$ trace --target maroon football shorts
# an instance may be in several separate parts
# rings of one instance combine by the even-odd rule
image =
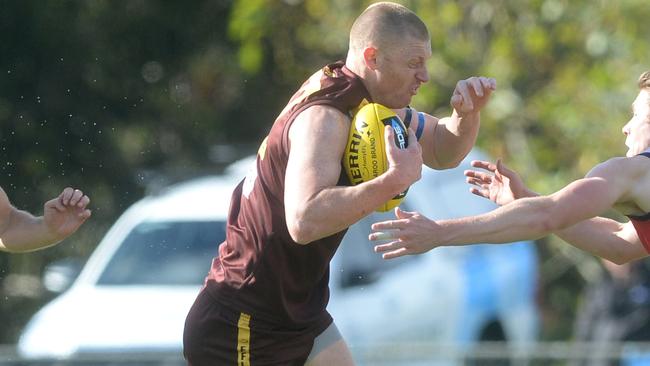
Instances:
[[[227,307],[217,302],[205,291],[201,291],[190,310],[186,319],[184,333],[184,356],[190,366],[214,366],[218,365],[247,366],[275,365],[303,366],[309,355],[316,337],[330,325],[326,324],[306,329],[290,329],[282,326],[262,322],[248,314],[242,313]]]

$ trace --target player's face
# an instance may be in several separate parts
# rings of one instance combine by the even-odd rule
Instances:
[[[650,93],[646,90],[642,90],[638,95],[633,104],[632,107],[633,116],[623,128],[622,131],[626,136],[626,145],[628,148],[627,156],[630,157],[638,154],[650,147]]]
[[[378,52],[378,67],[376,71],[377,79],[377,90],[372,94],[376,102],[385,105],[390,108],[403,108],[410,104],[412,97],[416,95],[421,84],[425,83],[430,79],[426,65],[426,61],[432,56],[430,40],[423,41],[411,39],[407,39],[399,44],[396,44],[392,47],[388,47]]]

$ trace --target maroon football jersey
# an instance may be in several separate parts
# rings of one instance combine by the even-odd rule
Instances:
[[[323,68],[310,77],[294,95],[274,123],[268,135],[262,143],[257,154],[256,166],[236,188],[232,196],[227,226],[226,241],[220,246],[218,257],[214,258],[210,272],[206,280],[206,290],[219,302],[268,322],[289,327],[322,326],[332,321],[325,309],[328,301],[329,263],[342,239],[345,231],[340,232],[305,245],[298,244],[292,240],[287,228],[284,202],[285,174],[290,148],[288,131],[295,118],[300,112],[313,105],[329,105],[350,116],[371,100],[369,94],[359,78],[344,66],[343,62],[337,62]],[[350,185],[343,169],[337,185]]]

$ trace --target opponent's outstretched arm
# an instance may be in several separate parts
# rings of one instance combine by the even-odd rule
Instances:
[[[554,233],[573,246],[597,256],[618,264],[626,263],[649,255],[642,244],[634,227],[631,222],[621,223],[611,219],[602,217],[595,217],[578,223],[565,229],[559,230]],[[472,166],[486,170],[490,173],[474,170],[466,170],[467,182],[474,186],[469,190],[474,194],[489,199],[500,205],[505,205],[517,199],[527,197],[535,197],[539,195],[527,188],[518,174],[497,160],[496,164],[485,161],[472,161]]]
[[[90,217],[91,212],[87,207],[90,198],[77,189],[67,188],[57,197],[44,203],[44,214],[40,217],[36,217],[25,211],[19,210],[11,205],[5,192],[0,188],[0,250],[11,252],[27,252],[49,247],[59,242],[73,233]]]
[[[442,245],[460,245],[476,243],[502,243],[539,238],[553,232],[565,229],[582,221],[599,215],[611,207],[629,191],[632,180],[625,170],[619,168],[621,161],[609,161],[595,168],[586,178],[575,181],[552,195],[519,199],[486,214],[449,220],[433,221],[419,214],[396,211],[398,219],[374,224],[372,228],[375,232],[370,235],[370,240],[389,240],[391,242],[375,246],[376,250],[384,253],[384,258],[392,258],[404,255],[421,253]]]

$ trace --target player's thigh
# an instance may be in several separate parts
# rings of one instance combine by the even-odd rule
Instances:
[[[328,366],[332,365],[345,366],[354,366],[353,358],[347,345],[341,336],[335,324],[333,322],[327,329],[316,338],[310,354],[304,366]]]

